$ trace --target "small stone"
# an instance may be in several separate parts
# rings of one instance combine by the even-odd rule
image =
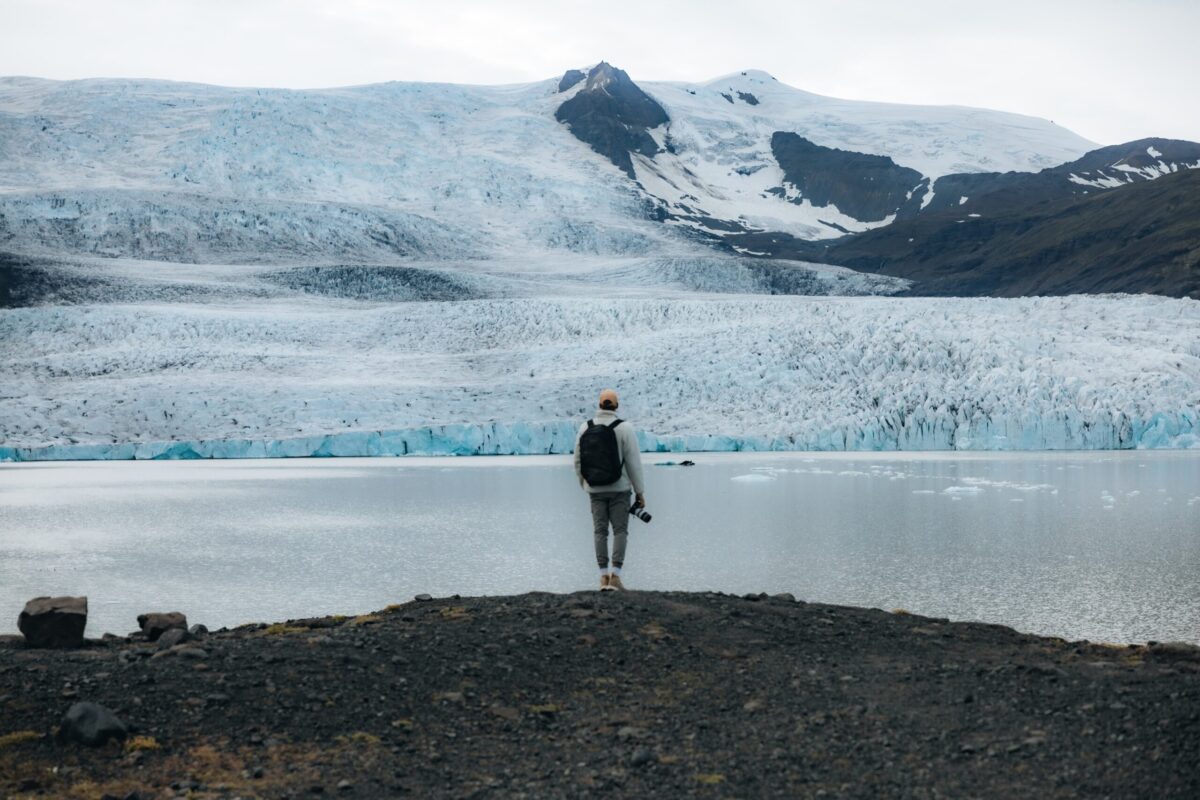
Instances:
[[[87,597],[39,597],[28,601],[18,617],[18,628],[25,637],[26,646],[36,648],[77,648],[83,646],[83,636],[88,614]]]
[[[420,602],[427,602],[433,599],[431,595],[426,593],[422,593],[416,595],[414,599]]]
[[[127,726],[111,711],[105,707],[91,702],[79,702],[70,707],[63,719],[58,736],[62,741],[79,743],[89,746],[100,746],[112,739],[124,740],[128,732]]]
[[[633,739],[638,739],[645,738],[647,732],[645,729],[634,726],[623,726],[617,730],[617,737],[622,740]]]
[[[188,630],[189,638],[198,639],[206,637],[208,635],[209,631],[205,625],[201,624],[193,624]]]
[[[157,639],[157,645],[159,650],[164,650],[187,641],[189,637],[188,631],[182,628],[169,628],[160,635]]]
[[[752,602],[756,602],[761,599],[760,595],[756,593],[749,593],[743,595],[742,599]]]
[[[251,771],[251,777],[254,779],[262,779],[265,773],[264,768],[260,766],[255,766]]]
[[[182,612],[164,612],[162,613],[149,613],[138,615],[137,620],[143,634],[151,641],[155,641],[166,631],[173,628],[180,628],[186,631],[188,627],[186,617]]]
[[[778,593],[771,596],[771,598],[775,600],[780,601],[791,603],[795,603],[795,596],[790,593]]]
[[[742,706],[744,712],[752,713],[761,710],[763,707],[763,702],[757,699],[753,699],[747,702]]]
[[[337,785],[337,791],[344,792],[353,790],[354,785],[350,780],[344,779],[339,781]]]
[[[630,762],[632,766],[637,767],[645,766],[651,763],[655,760],[653,753],[649,750],[645,748],[640,748],[635,750],[631,757]]]
[[[202,648],[196,647],[185,646],[176,651],[179,658],[183,659],[202,660],[208,657],[208,652]]]
[[[520,713],[516,708],[505,706],[493,706],[489,708],[489,712],[496,716],[509,721],[515,721],[520,718]]]
[[[309,793],[314,794],[322,794],[325,790],[323,785],[319,784],[313,784],[308,789]]]

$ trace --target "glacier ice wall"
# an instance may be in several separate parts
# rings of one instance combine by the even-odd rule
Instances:
[[[706,434],[664,436],[638,431],[639,444],[643,452],[688,452],[888,450],[1019,450],[1200,448],[1200,417],[1192,410],[1172,414],[1158,413],[1148,420],[1117,419],[1104,426],[1061,414],[1045,419],[1029,415],[1019,419],[987,419],[951,428],[940,421],[921,422],[909,430],[879,429],[831,430],[807,440],[795,436],[777,437]],[[39,447],[0,447],[0,461],[115,460],[148,460],[230,458],[517,455],[572,453],[577,424],[570,420],[533,423],[496,423],[447,425],[389,431],[363,431],[271,440],[242,439],[161,441],[115,444],[74,444]]]
[[[371,304],[344,301],[50,306],[0,311],[0,459],[567,453],[599,387],[616,386],[647,450],[1098,449],[1200,445],[1200,302],[1145,296],[997,299],[708,296],[682,293],[661,297],[555,297]]]

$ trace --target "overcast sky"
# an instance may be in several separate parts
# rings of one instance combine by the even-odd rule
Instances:
[[[605,59],[627,70],[633,79],[701,81],[746,68],[764,69],[791,86],[830,96],[907,103],[970,105],[1042,116],[1105,145],[1153,135],[1200,141],[1200,0],[692,0],[553,0],[0,0],[0,75],[27,75],[63,79],[90,77],[148,77],[242,86],[324,87],[394,80],[499,83],[533,81]]]

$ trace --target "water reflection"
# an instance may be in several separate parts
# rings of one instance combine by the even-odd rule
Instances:
[[[654,520],[649,526],[633,520],[625,583],[634,588],[790,592],[806,599],[997,622],[1038,633],[1107,641],[1200,640],[1200,454],[1139,452],[1087,454],[811,454],[694,456],[696,467],[650,467],[647,495]],[[566,458],[396,459],[0,465],[0,632],[15,632],[16,615],[25,600],[39,594],[88,594],[93,608],[88,634],[129,631],[138,612],[175,608],[212,627],[250,621],[371,610],[422,592],[469,595],[589,589],[594,581],[588,513]],[[670,458],[647,456],[648,465]]]

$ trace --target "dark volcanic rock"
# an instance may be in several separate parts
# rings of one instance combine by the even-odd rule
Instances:
[[[166,631],[173,628],[182,629],[186,632],[188,626],[186,616],[180,612],[165,612],[163,613],[152,613],[142,614],[137,617],[137,621],[143,633],[149,641],[156,641]]]
[[[37,648],[76,648],[82,646],[88,612],[87,597],[38,597],[27,602],[18,619],[18,628],[24,636],[27,646]]]
[[[171,627],[161,633],[157,638],[158,647],[161,651],[182,643],[189,639],[189,634],[186,629],[179,627]]]
[[[1074,161],[1036,172],[964,173],[941,176],[934,182],[934,197],[920,213],[927,214],[945,210],[958,210],[967,213],[994,214],[1021,211],[1040,204],[1107,192],[1200,165],[1200,143],[1178,140],[1151,138],[1096,149]]]
[[[590,592],[563,595],[535,593],[512,597],[452,597],[404,604],[318,630],[293,624],[213,632],[207,664],[178,657],[124,659],[153,649],[135,641],[81,653],[0,651],[0,731],[27,732],[25,741],[0,748],[0,798],[14,795],[25,781],[37,780],[45,797],[121,794],[136,786],[163,796],[167,786],[205,796],[299,797],[318,785],[326,796],[497,797],[973,797],[1142,797],[1194,799],[1200,787],[1200,662],[1197,649],[1179,645],[1101,646],[1022,634],[1005,627],[845,607],[708,593]],[[130,706],[147,738],[127,753],[63,749],[37,736],[59,712],[67,684],[122,715]]]
[[[558,93],[565,92],[576,85],[587,77],[583,71],[575,69],[569,69],[564,74],[560,80],[557,89]]]
[[[62,721],[58,735],[61,741],[78,743],[90,746],[101,746],[111,739],[123,740],[128,732],[127,726],[106,707],[92,702],[79,702],[70,707]]]
[[[1125,187],[1043,203],[967,214],[967,209],[927,214],[829,243],[823,253],[810,253],[810,259],[915,280],[912,294],[1014,296],[1114,292],[1145,292],[1200,299],[1200,176],[1200,170],[1187,170]]]
[[[835,205],[842,212],[862,221],[879,221],[894,213],[910,201],[909,197],[925,178],[915,170],[897,165],[890,157],[865,154],[820,146],[792,132],[775,132],[771,140],[772,153],[785,174],[785,179],[799,190],[802,198],[817,206]]]
[[[625,72],[602,61],[588,73],[586,85],[557,109],[555,116],[558,121],[567,124],[573,135],[610,160],[631,178],[635,177],[630,153],[654,156],[660,149],[647,130],[668,122],[668,116],[661,106],[634,83]]]

